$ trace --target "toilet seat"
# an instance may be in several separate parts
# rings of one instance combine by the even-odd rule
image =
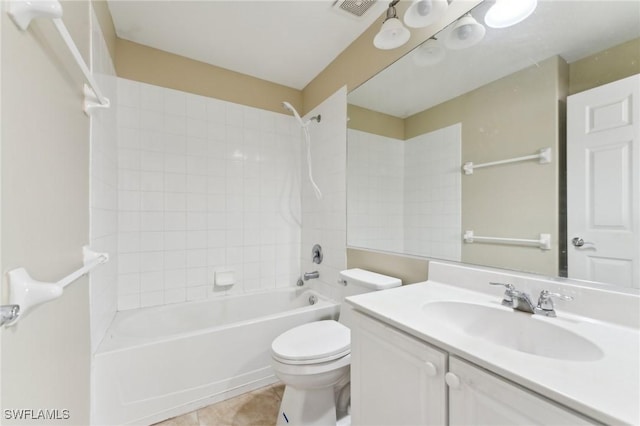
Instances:
[[[338,359],[350,354],[350,329],[334,320],[324,320],[301,325],[291,329],[282,334],[272,342],[272,355],[274,359],[282,363],[296,365],[303,365],[323,363]]]

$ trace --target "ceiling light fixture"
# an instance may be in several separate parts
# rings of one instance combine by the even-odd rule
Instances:
[[[496,0],[496,2],[488,11],[485,16],[485,24],[492,28],[505,28],[516,24],[522,21],[532,14],[537,6],[537,0],[520,0],[516,1],[512,0]]]
[[[404,21],[407,26],[411,28],[421,28],[432,24],[442,17],[448,6],[447,0],[415,0],[407,10],[404,16]]]
[[[394,49],[403,45],[410,39],[410,32],[397,17],[395,6],[400,0],[395,0],[390,3],[386,13],[386,17],[381,29],[374,38],[374,46],[379,49],[384,50]]]
[[[485,27],[477,22],[470,14],[466,14],[455,22],[450,30],[445,37],[444,44],[451,49],[462,49],[470,47],[478,43],[483,39],[486,32]]]
[[[430,38],[415,49],[413,53],[413,60],[416,65],[422,67],[432,66],[442,61],[446,54],[446,50],[438,40],[434,38]]]

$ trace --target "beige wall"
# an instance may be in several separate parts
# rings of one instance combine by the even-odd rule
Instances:
[[[7,288],[6,271],[24,266],[35,279],[53,282],[82,265],[81,247],[89,241],[89,120],[82,112],[82,79],[80,73],[50,21],[36,19],[25,33],[18,29],[4,12],[1,17],[2,47],[2,142],[1,169],[2,287]],[[67,288],[61,298],[38,307],[14,327],[2,330],[2,363],[1,367],[2,409],[67,409],[72,417],[66,422],[55,422],[61,424],[89,424],[89,382],[90,358],[88,280],[83,278]],[[89,55],[89,2],[63,2],[64,20],[85,58]],[[14,424],[9,420],[3,420],[3,424]]]
[[[488,244],[463,244],[462,260],[467,263],[495,266],[557,276],[559,267],[559,176],[560,172],[559,103],[561,96],[560,86],[567,86],[567,66],[561,58],[556,57],[465,95],[465,101],[460,118],[463,124],[462,137],[462,163],[469,161],[479,163],[532,154],[545,147],[552,147],[552,164],[541,165],[532,161],[482,169],[462,178],[462,230],[474,230],[476,235],[499,236],[515,238],[535,238],[541,233],[551,233],[552,249],[547,251],[528,247]]]
[[[106,0],[91,0],[91,3],[101,28],[103,36],[107,45],[112,61],[115,61],[116,41],[117,37],[111,13]]]
[[[403,140],[405,139],[405,124],[403,119],[386,114],[374,111],[354,105],[348,104],[347,109],[348,118],[347,127],[350,129],[358,130],[382,136]]]
[[[116,44],[116,71],[119,77],[228,101],[254,107],[281,113],[287,113],[282,106],[282,101],[289,101],[297,110],[302,111],[302,92],[298,90],[225,69],[118,38]]]
[[[595,54],[583,59],[570,64],[570,82],[569,93],[573,94],[640,73],[640,38],[635,39]]]
[[[347,268],[360,268],[401,279],[403,284],[409,284],[426,281],[428,274],[428,260],[425,258],[420,258],[396,254],[384,253],[352,248],[347,248]]]

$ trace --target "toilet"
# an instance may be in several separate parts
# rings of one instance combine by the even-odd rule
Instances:
[[[346,401],[348,401],[350,364],[350,324],[351,307],[344,302],[344,298],[352,295],[398,287],[402,284],[402,280],[357,268],[340,272],[338,283],[344,286],[339,321],[329,320],[317,321],[301,325],[284,332],[272,342],[272,365],[276,375],[286,385],[279,411],[277,425],[325,426],[337,424],[337,400],[341,401],[342,414],[346,414]]]

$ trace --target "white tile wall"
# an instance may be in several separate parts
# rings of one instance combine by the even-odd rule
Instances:
[[[310,126],[312,155],[312,165],[314,177],[323,195],[321,200],[317,200],[307,177],[306,146],[301,132],[297,139],[299,144],[303,149],[301,169],[302,191],[302,231],[301,264],[303,272],[318,270],[321,278],[308,282],[310,286],[317,288],[320,292],[336,299],[340,298],[339,289],[336,283],[339,271],[346,269],[346,116],[346,88],[343,87],[306,115],[305,120],[320,113],[322,118],[320,123],[312,122]],[[316,242],[322,245],[325,260],[319,265],[311,262],[311,249]]]
[[[348,206],[348,241],[350,246],[382,250],[450,260],[461,260],[461,125],[458,124],[416,137],[403,143],[398,140],[349,129]]]
[[[461,256],[461,125],[460,123],[407,140],[405,146],[404,211],[405,253],[421,255],[441,259],[460,261]]]
[[[111,108],[96,110],[90,120],[91,163],[90,178],[90,246],[94,251],[110,253],[110,261],[93,270],[90,276],[90,314],[92,351],[95,351],[103,337],[116,311],[117,303],[117,288],[116,284],[118,268],[117,243],[117,129],[116,125],[117,109],[117,80],[114,67],[95,15],[92,14],[91,28],[92,34],[92,69],[98,85],[105,95],[110,99]]]
[[[347,223],[348,235],[348,244],[353,247],[359,247],[397,252],[402,252],[404,248],[403,208],[404,190],[404,141],[397,139],[376,135],[356,130],[348,129],[347,203],[348,207]]]
[[[230,292],[243,292],[294,285],[299,275],[301,228],[300,172],[301,146],[296,121],[289,116],[123,79],[118,79],[118,247],[120,259],[118,273],[118,306],[120,310],[213,297]],[[223,291],[213,285],[214,272],[222,269],[233,269],[236,275],[236,283],[231,290]]]

